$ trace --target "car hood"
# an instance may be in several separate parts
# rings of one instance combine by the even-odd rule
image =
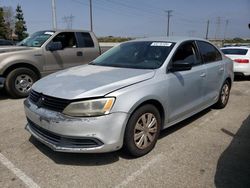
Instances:
[[[3,46],[1,47],[0,48],[0,54],[10,52],[21,51],[28,50],[32,49],[32,47],[18,46]]]
[[[60,98],[73,100],[74,99],[97,97],[103,96],[114,91],[149,79],[153,77],[156,71],[153,70],[139,69],[119,68],[102,66],[88,65],[83,65],[85,66],[80,66],[61,71],[50,75],[40,80],[31,87],[36,91],[45,95]]]

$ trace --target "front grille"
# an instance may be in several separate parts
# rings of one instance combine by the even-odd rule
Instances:
[[[33,90],[32,89],[29,95],[29,98],[33,103],[39,107],[41,107],[55,111],[60,112],[61,112],[65,109],[67,105],[69,105],[71,101],[66,99],[62,99],[49,96],[39,93]]]
[[[49,131],[42,128],[34,123],[29,119],[27,119],[28,123],[30,128],[35,134],[44,139],[50,143],[54,145],[63,147],[68,148],[90,148],[97,147],[103,145],[103,143],[97,139],[93,138],[84,138],[68,137],[53,133]]]

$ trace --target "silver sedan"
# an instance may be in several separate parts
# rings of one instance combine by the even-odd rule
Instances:
[[[28,121],[26,128],[33,136],[46,145],[56,151],[67,152],[83,152],[87,153],[108,152],[124,148],[132,155],[137,157],[144,155],[153,149],[157,141],[160,131],[185,119],[213,105],[219,108],[225,107],[228,101],[233,79],[233,62],[222,55],[221,51],[206,40],[194,38],[172,37],[170,38],[152,38],[136,40],[123,43],[111,49],[87,65],[71,68],[48,76],[35,83],[29,96],[24,103],[26,116]]]

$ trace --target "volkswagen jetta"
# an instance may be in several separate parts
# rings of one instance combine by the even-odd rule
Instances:
[[[24,103],[26,116],[28,121],[26,128],[34,137],[55,151],[68,152],[83,152],[87,153],[116,151],[123,147],[133,156],[140,156],[144,155],[153,149],[157,141],[160,131],[195,114],[213,105],[219,108],[225,107],[228,101],[233,78],[233,62],[225,57],[220,50],[206,40],[193,38],[176,37],[168,38],[152,38],[136,40],[123,43],[111,49],[87,65],[80,66],[61,71],[48,76],[35,83],[29,96]]]

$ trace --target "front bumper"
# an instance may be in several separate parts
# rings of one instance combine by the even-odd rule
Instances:
[[[121,148],[123,144],[123,137],[128,118],[128,113],[113,113],[108,115],[97,117],[82,118],[76,117],[70,117],[65,115],[61,113],[42,108],[39,108],[27,99],[24,102],[24,106],[25,112],[28,122],[26,128],[35,138],[52,149],[56,151],[64,152],[89,153],[100,153],[113,151],[117,150]]]
[[[4,77],[0,77],[0,89],[4,87],[5,79]]]

